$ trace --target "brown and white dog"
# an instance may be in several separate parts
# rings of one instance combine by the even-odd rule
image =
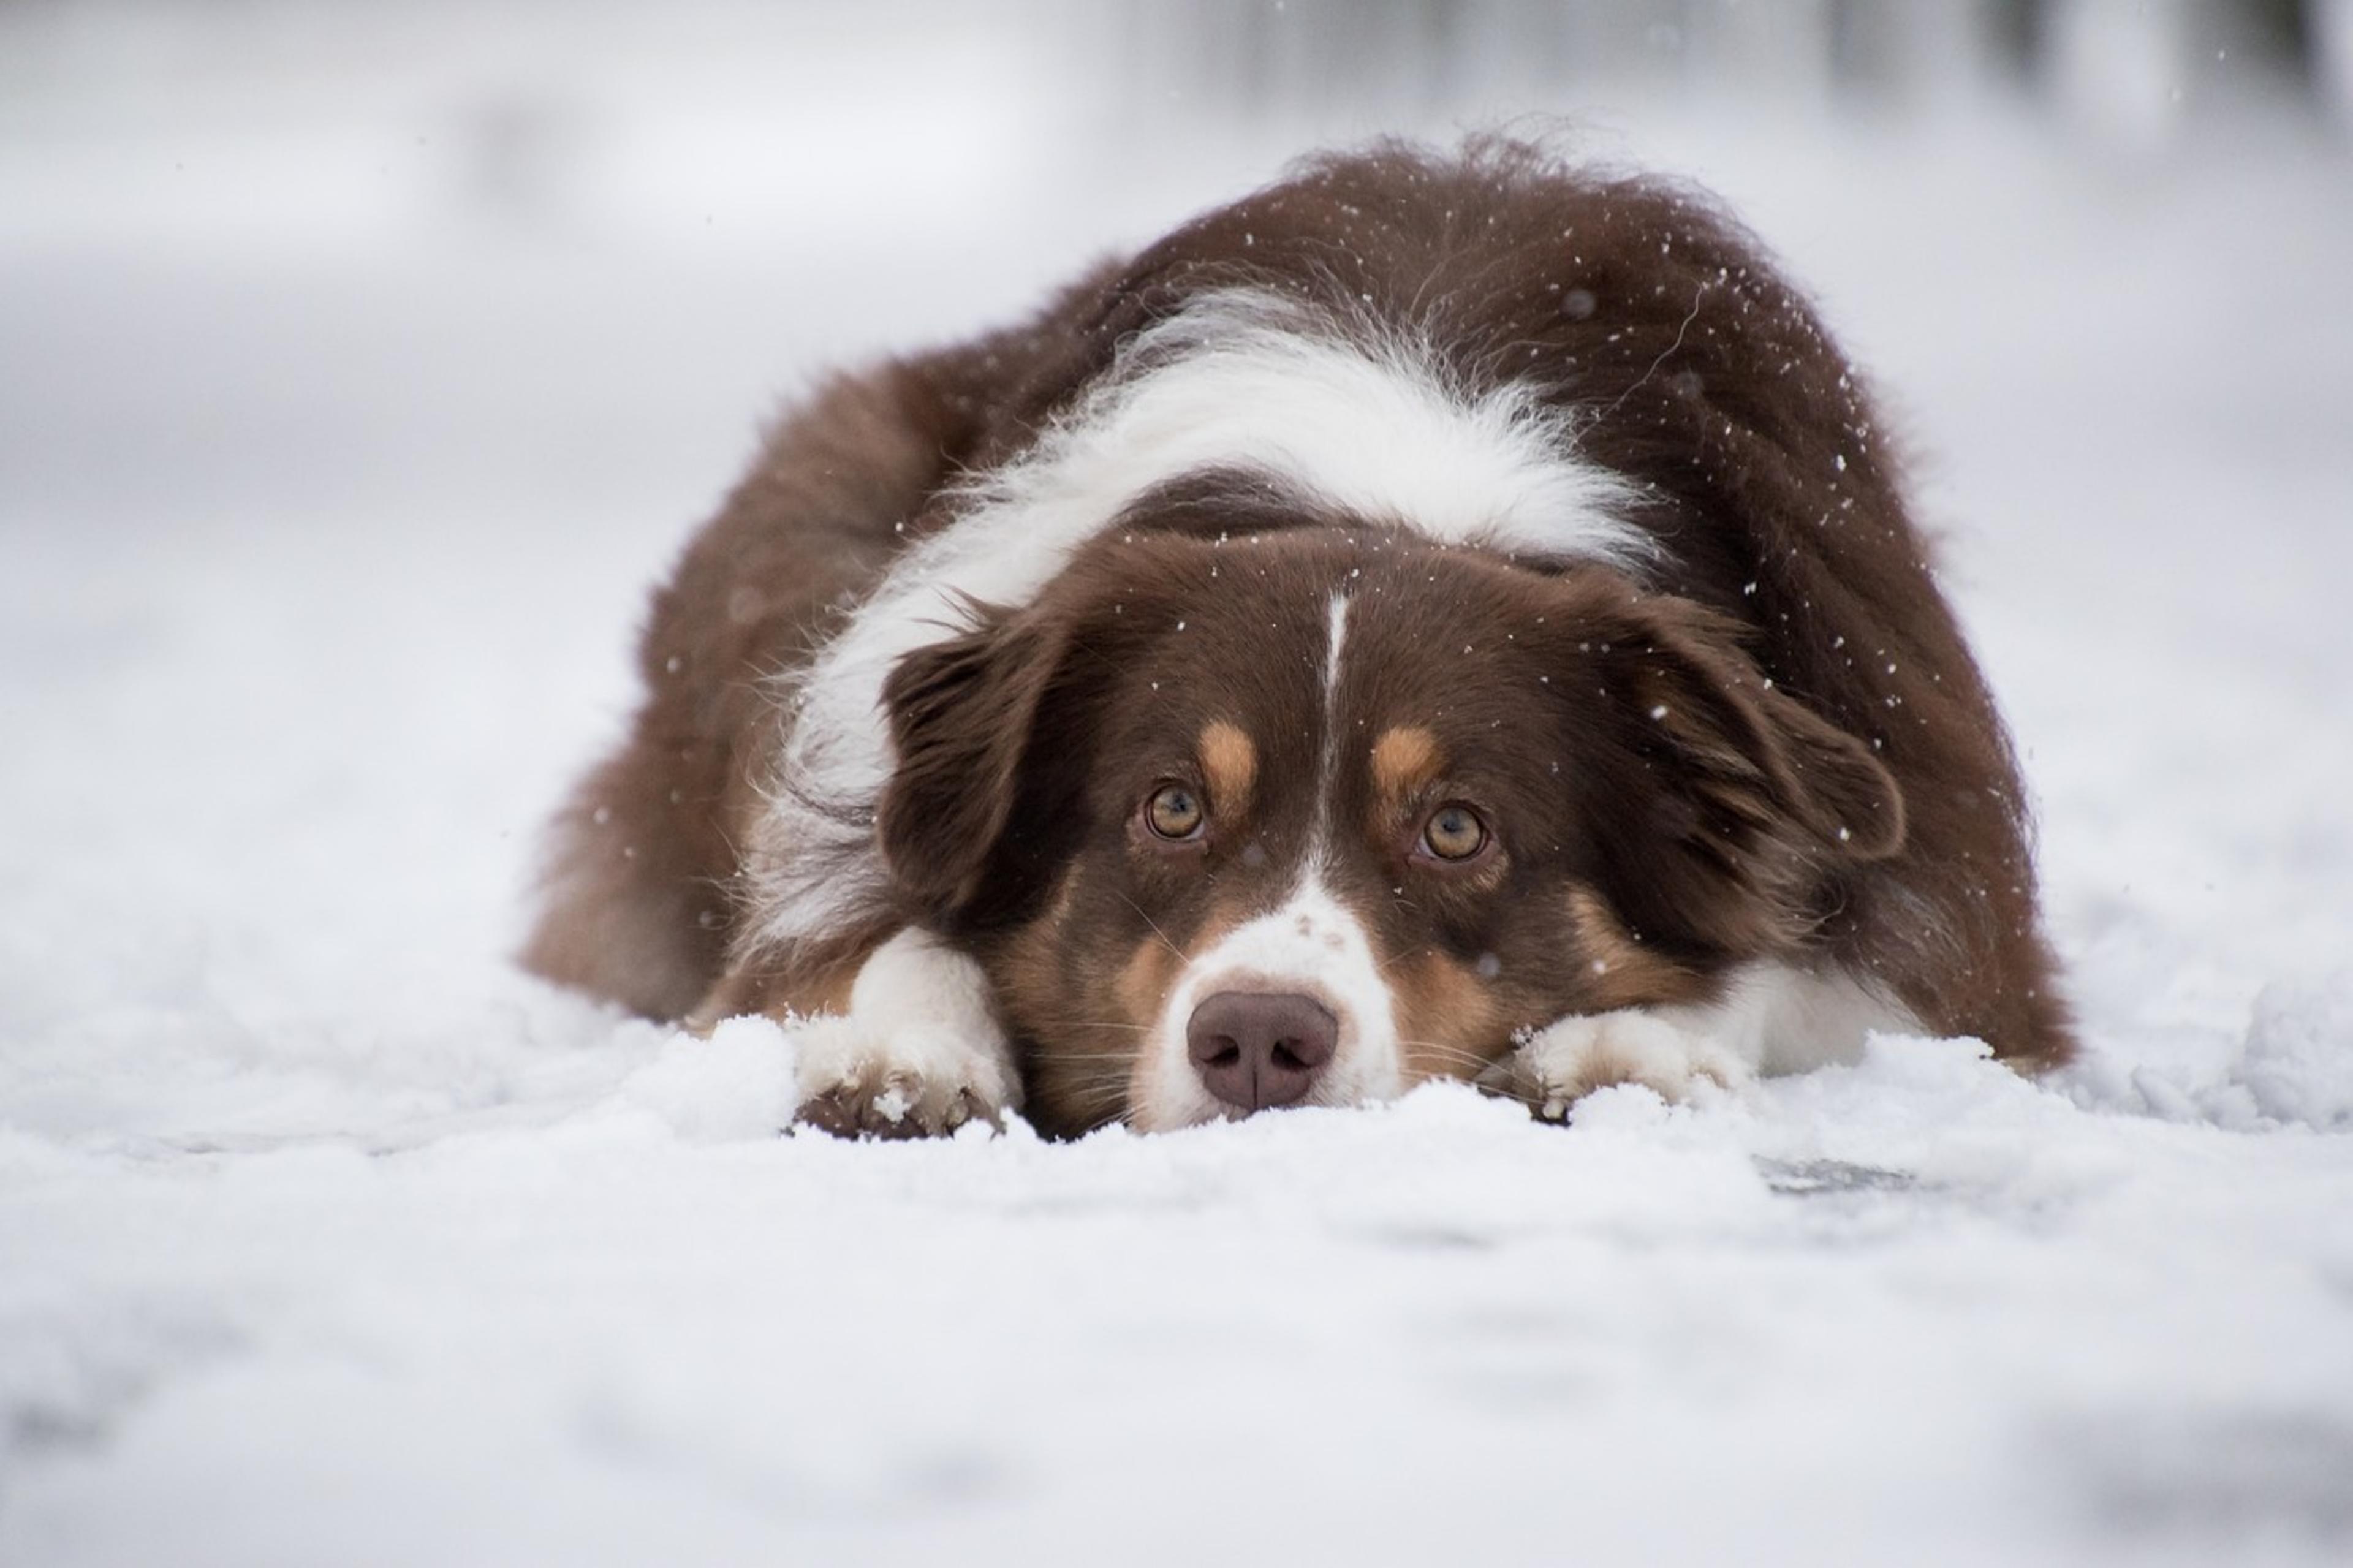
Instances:
[[[1525,144],[1481,141],[1452,155],[1398,147],[1327,157],[1086,278],[1017,329],[833,380],[786,421],[656,597],[641,655],[649,694],[624,747],[589,775],[558,823],[544,912],[524,958],[537,972],[660,1018],[801,1017],[800,1118],[840,1131],[934,1132],[1015,1108],[1056,1135],[1116,1121],[1162,1130],[1274,1106],[1377,1100],[1434,1076],[1472,1079],[1556,1117],[1591,1088],[1631,1079],[1666,1093],[1852,1056],[1869,1030],[1975,1036],[2025,1069],[2064,1060],[2070,1034],[2040,935],[2021,785],[2002,726],[1928,566],[1879,416],[1813,311],[1738,227],[1686,189],[1578,172]]]

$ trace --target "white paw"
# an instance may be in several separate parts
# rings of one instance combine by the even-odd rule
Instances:
[[[974,1120],[995,1122],[1016,1099],[1001,1046],[979,1046],[943,1030],[873,1036],[854,1017],[815,1019],[799,1030],[796,1121],[840,1136],[905,1138],[944,1135]]]
[[[943,1135],[974,1120],[996,1122],[1021,1099],[1008,1042],[994,1017],[987,979],[974,961],[920,931],[901,932],[869,957],[853,985],[849,1016],[815,1019],[798,1032],[797,1121],[841,1136],[916,1137]]]
[[[1731,1050],[1649,1012],[1625,1010],[1564,1018],[1527,1037],[1500,1067],[1498,1088],[1523,1100],[1543,1120],[1564,1121],[1577,1100],[1601,1088],[1628,1083],[1643,1085],[1671,1102],[1685,1100],[1701,1083],[1729,1089],[1751,1077],[1749,1066]]]

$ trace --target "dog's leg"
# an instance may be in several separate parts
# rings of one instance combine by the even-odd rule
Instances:
[[[1602,1087],[1630,1083],[1648,1087],[1670,1101],[1684,1101],[1700,1083],[1732,1089],[1760,1073],[1793,1072],[1858,1057],[1870,1032],[1916,1033],[1920,1026],[1901,1005],[1836,969],[1818,972],[1770,962],[1750,964],[1730,974],[1715,1001],[1571,1016],[1535,1032],[1481,1079],[1482,1085],[1523,1100],[1540,1119],[1562,1121],[1577,1100]]]
[[[910,927],[891,937],[867,956],[848,990],[846,1013],[824,1013],[797,1022],[797,1121],[844,1136],[938,1136],[974,1120],[994,1121],[1021,1103],[1020,1083],[1008,1042],[997,1018],[989,983],[977,963],[928,933]]]
[[[1753,1076],[1756,1065],[1704,1031],[1704,1020],[1669,1016],[1699,1009],[1634,1009],[1567,1016],[1532,1034],[1481,1080],[1525,1102],[1540,1120],[1563,1121],[1578,1100],[1599,1089],[1620,1084],[1641,1084],[1672,1103],[1686,1100],[1698,1082],[1730,1089]]]

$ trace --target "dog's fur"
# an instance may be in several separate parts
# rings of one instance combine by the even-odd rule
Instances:
[[[1472,1079],[1556,1116],[1591,1087],[1631,1079],[1665,1091],[1852,1055],[1868,1029],[1977,1036],[2027,1069],[2063,1061],[2070,1038],[2036,917],[2025,808],[2006,735],[1926,563],[1883,425],[1813,311],[1730,220],[1680,187],[1578,173],[1523,144],[1482,141],[1450,156],[1395,146],[1323,160],[1085,279],[1018,329],[833,380],[786,421],[655,600],[641,654],[649,697],[623,749],[591,773],[558,823],[544,913],[524,957],[535,971],[658,1017],[801,1016],[802,1117],[841,1131],[931,1131],[1019,1106],[1045,1131],[1183,1125],[1276,1099],[1335,1104],[1389,1095],[1433,1075]],[[1324,1061],[1276,1047],[1274,1089],[1233,1090],[1203,1053],[1204,1005],[1236,994],[1324,1016]]]

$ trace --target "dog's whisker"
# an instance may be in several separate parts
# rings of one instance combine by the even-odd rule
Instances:
[[[1082,1130],[1080,1136],[1086,1136],[1112,1125],[1132,1123],[1134,1110],[1124,1103],[1113,1105],[1105,1114],[1085,1125]]]
[[[1082,1058],[1032,1058],[1029,1065],[1030,1071],[1041,1075],[1050,1074],[1057,1083],[1090,1087],[1104,1084],[1126,1085],[1134,1077],[1132,1061],[1100,1063]]]
[[[1482,1071],[1495,1064],[1496,1059],[1462,1047],[1450,1046],[1441,1042],[1399,1039],[1398,1046],[1419,1051],[1447,1063],[1472,1067]]]
[[[1187,954],[1176,944],[1136,900],[1123,891],[1119,895],[1138,915],[1168,951],[1181,962],[1189,962]]]
[[[1043,1064],[1056,1068],[1058,1080],[1087,1091],[1103,1088],[1118,1089],[1124,1092],[1133,1075],[1133,1063],[1125,1060],[1108,1061],[1098,1058],[1032,1058],[1033,1064]]]

